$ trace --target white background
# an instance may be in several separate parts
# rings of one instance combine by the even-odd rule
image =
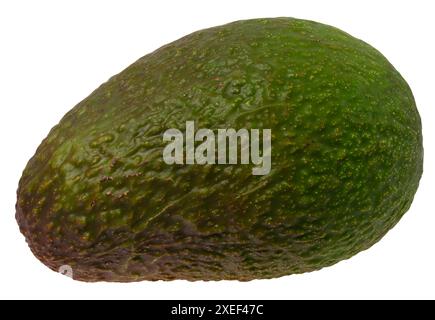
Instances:
[[[435,196],[435,158],[433,140],[435,135],[434,36],[434,1],[238,1],[234,0],[204,1],[77,1],[1,1],[0,8],[0,179],[0,298],[39,298],[224,299],[387,298],[435,298],[435,213],[433,204]],[[317,272],[271,280],[259,280],[246,283],[232,282],[145,282],[129,284],[96,283],[90,284],[77,282],[51,271],[34,258],[19,231],[14,216],[15,194],[21,172],[41,141],[66,112],[103,82],[142,56],[171,41],[197,30],[241,19],[277,16],[288,16],[313,20],[333,25],[371,44],[378,49],[394,64],[411,86],[423,121],[425,152],[425,171],[412,208],[389,234],[372,248],[334,266]]]

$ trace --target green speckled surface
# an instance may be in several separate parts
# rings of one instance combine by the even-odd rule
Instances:
[[[71,265],[75,279],[86,281],[129,281],[169,279],[205,280],[270,278],[316,270],[350,257],[374,244],[397,222],[410,206],[422,172],[423,151],[420,120],[411,91],[400,75],[380,53],[365,43],[335,28],[313,22],[286,18],[241,21],[196,32],[146,55],[102,85],[67,114],[42,143],[24,171],[19,185],[16,218],[34,255],[55,271],[62,265]],[[169,128],[184,129],[186,120],[195,120],[196,128],[272,128],[272,170],[268,176],[252,176],[252,165],[166,165],[162,159],[162,133]]]

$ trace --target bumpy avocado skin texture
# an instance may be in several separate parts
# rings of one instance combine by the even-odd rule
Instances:
[[[423,151],[420,119],[410,88],[393,66],[376,50],[367,44],[335,28],[314,22],[288,18],[275,18],[240,21],[190,34],[145,56],[105,83],[71,110],[51,131],[25,169],[19,184],[16,217],[22,232],[35,256],[54,271],[64,264],[72,267],[74,278],[81,281],[198,280],[246,280],[277,277],[316,270],[336,263],[370,247],[384,236],[410,207],[422,173]],[[253,176],[251,165],[167,165],[162,160],[163,132],[169,128],[184,129],[187,120],[195,120],[196,128],[272,128],[272,169],[269,175]]]

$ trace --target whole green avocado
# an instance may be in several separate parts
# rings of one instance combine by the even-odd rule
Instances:
[[[421,122],[410,88],[393,66],[376,50],[367,44],[333,27],[314,22],[289,18],[272,18],[240,21],[192,33],[143,57],[102,85],[65,115],[39,147],[25,169],[19,184],[15,217],[34,255],[53,270],[70,265],[74,279],[85,281],[196,280],[247,280],[277,277],[316,270],[336,263],[372,246],[390,230],[410,207],[422,173],[423,157]],[[269,174],[253,176],[251,164],[202,165],[166,164],[161,155],[167,143],[161,138],[168,128],[184,129],[187,121],[195,121],[196,128],[272,129],[272,164]]]

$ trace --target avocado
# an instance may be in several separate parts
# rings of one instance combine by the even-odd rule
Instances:
[[[291,18],[269,18],[240,21],[195,32],[146,55],[103,84],[64,116],[43,141],[25,168],[17,192],[16,219],[34,255],[52,270],[70,266],[74,279],[91,282],[100,281],[130,282],[144,280],[247,280],[278,277],[317,270],[334,264],[372,246],[394,226],[410,206],[422,175],[423,157],[421,122],[411,90],[405,81],[383,55],[369,45],[336,28],[319,23]],[[164,161],[164,151],[171,142],[162,138],[171,129],[187,138],[187,124],[207,134],[230,128],[251,133],[258,129],[260,155],[266,154],[261,138],[268,132],[271,138],[270,169],[262,174],[252,174],[259,163],[238,154],[236,161],[204,162],[188,159],[189,148],[200,146],[198,140],[183,145],[180,158]],[[214,157],[213,151],[202,147],[203,155]]]

